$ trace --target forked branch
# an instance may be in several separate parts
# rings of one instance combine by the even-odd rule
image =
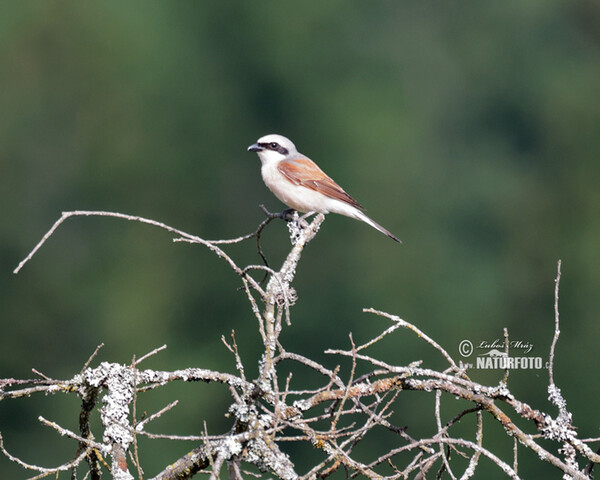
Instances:
[[[549,397],[559,411],[555,417],[518,399],[509,388],[508,369],[493,387],[478,383],[469,378],[470,373],[439,343],[415,325],[396,316],[370,308],[364,311],[386,319],[391,324],[361,345],[355,345],[351,335],[349,348],[325,351],[336,359],[349,358],[351,371],[325,367],[323,359],[314,359],[286,350],[279,339],[285,321],[290,326],[291,308],[298,299],[292,283],[305,246],[314,238],[324,218],[321,214],[306,226],[296,216],[269,214],[253,233],[229,240],[206,240],[153,220],[112,212],[66,211],[15,270],[17,274],[64,221],[74,216],[107,216],[153,225],[176,235],[175,241],[203,245],[226,262],[240,278],[257,325],[262,352],[255,378],[248,378],[249,366],[243,364],[234,332],[223,342],[236,361],[233,373],[193,367],[172,371],[143,370],[142,361],[166,348],[162,346],[127,365],[105,362],[91,366],[99,349],[71,379],[59,380],[46,376],[30,380],[0,379],[0,400],[21,398],[39,393],[77,395],[81,398],[78,434],[40,416],[39,422],[74,441],[74,457],[57,467],[44,468],[26,463],[7,452],[0,436],[0,449],[10,460],[35,473],[35,479],[71,470],[71,478],[83,478],[86,462],[90,478],[99,479],[106,470],[116,479],[142,478],[137,437],[194,442],[194,447],[178,459],[165,459],[164,468],[153,479],[186,479],[202,471],[216,480],[227,468],[230,478],[240,479],[248,467],[285,480],[326,478],[343,469],[348,477],[396,479],[443,477],[468,479],[474,476],[482,456],[488,458],[506,477],[518,479],[517,444],[565,474],[564,478],[589,479],[594,465],[600,462],[600,457],[592,448],[600,439],[580,439],[565,401],[555,383],[553,373],[555,349],[559,335],[558,297],[560,276],[560,261],[555,284],[555,313],[554,336],[549,355]],[[225,433],[200,432],[191,436],[148,431],[154,419],[166,415],[177,403],[177,399],[143,419],[136,418],[136,401],[145,392],[176,381],[218,383],[229,391],[231,399],[225,410],[232,423]],[[390,364],[368,353],[380,340],[409,329],[448,364],[442,371],[426,367],[420,359],[405,365]],[[401,397],[405,402],[414,390],[435,396],[431,416],[434,435],[417,438],[411,436],[410,416],[404,416],[404,424],[394,424],[392,415]],[[293,247],[278,271],[269,265],[260,246],[260,235],[271,220],[283,217],[290,223]],[[223,248],[256,237],[259,253],[266,265],[239,266]],[[514,454],[506,460],[486,444],[484,435],[489,421],[503,426]],[[321,457],[312,465],[297,465],[298,460],[285,453],[290,441],[319,451]],[[356,449],[381,431],[392,432],[396,440],[381,446],[375,442],[358,456]],[[463,399],[469,407],[445,419],[441,403],[453,398]],[[317,386],[307,387],[302,377],[283,372],[307,370],[321,380]],[[456,426],[468,417],[474,417],[474,429],[469,435],[459,435]],[[271,276],[264,287],[251,274],[265,271]],[[92,415],[100,415],[102,431],[92,433]]]

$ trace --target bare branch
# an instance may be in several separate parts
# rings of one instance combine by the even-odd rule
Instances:
[[[151,356],[152,356],[166,349],[167,345],[166,344],[159,347],[155,349],[144,355],[135,361],[134,365],[136,366]]]
[[[131,480],[130,465],[134,466],[140,479],[144,476],[137,437],[195,442],[185,455],[167,462],[154,479],[176,480],[187,479],[201,472],[217,480],[226,469],[231,480],[241,480],[244,465],[251,465],[270,476],[287,480],[325,478],[344,471],[349,478],[361,477],[388,480],[431,477],[437,469],[437,477],[473,479],[481,457],[487,457],[507,478],[518,478],[518,445],[562,472],[566,479],[589,479],[594,465],[600,462],[600,454],[588,446],[599,439],[578,439],[572,416],[553,378],[555,351],[560,333],[558,303],[561,264],[559,260],[554,293],[555,329],[549,357],[549,399],[559,409],[556,418],[521,401],[510,391],[508,367],[497,385],[488,386],[472,381],[443,346],[415,325],[391,314],[370,308],[363,311],[390,319],[392,324],[358,347],[350,334],[350,350],[328,349],[325,353],[352,360],[349,372],[338,365],[329,369],[323,362],[286,350],[279,337],[284,327],[291,325],[291,310],[298,298],[292,282],[305,247],[315,237],[325,217],[320,213],[309,223],[295,212],[271,213],[262,207],[266,217],[252,233],[227,240],[206,240],[161,223],[141,217],[105,211],[65,211],[16,269],[17,274],[66,219],[75,216],[105,216],[148,224],[178,235],[173,241],[200,244],[225,261],[242,282],[260,334],[262,352],[257,368],[248,368],[240,354],[239,337],[220,338],[235,358],[233,373],[192,367],[173,371],[139,370],[141,362],[166,348],[165,344],[126,365],[107,362],[91,367],[101,344],[72,379],[58,380],[34,370],[41,379],[0,379],[0,399],[15,399],[36,394],[77,394],[81,399],[78,434],[39,416],[39,421],[77,444],[76,458],[55,468],[33,466],[7,453],[0,438],[0,449],[8,459],[38,474],[36,479],[71,469],[74,479],[86,460],[89,471],[83,478],[100,479],[103,465],[116,480]],[[230,424],[227,431],[209,435],[206,420],[203,433],[184,435],[146,432],[147,425],[177,406],[177,399],[146,418],[137,419],[137,396],[175,381],[217,383],[229,391],[230,399],[223,407]],[[448,364],[442,369],[425,368],[422,360],[396,366],[365,353],[367,349],[404,328],[411,330],[442,355]],[[433,435],[417,438],[407,432],[411,418],[407,416],[407,425],[396,425],[392,414],[411,392],[434,396],[434,409],[431,415]],[[278,271],[270,266],[260,244],[261,232],[276,217],[287,221],[293,247]],[[512,441],[512,457],[506,461],[483,445],[483,421],[499,423]],[[221,247],[254,238],[264,265],[239,266]],[[280,448],[284,441],[311,445],[319,455],[306,473],[299,475],[291,457]],[[394,433],[395,441],[369,457],[357,447],[383,430]],[[444,416],[447,398],[469,402],[462,411],[450,418]],[[470,433],[457,437],[457,423],[475,413],[475,425],[464,422]],[[318,382],[310,385],[293,369],[305,367]],[[252,278],[258,271],[265,272],[266,286]],[[505,354],[509,347],[508,329],[504,329]],[[101,432],[92,433],[92,426],[101,423]],[[577,462],[588,462],[584,469]],[[92,420],[98,414],[100,422]]]
[[[27,463],[12,455],[5,449],[2,435],[0,433],[0,449],[5,456],[15,463],[28,470],[37,471],[43,474],[32,478],[40,478],[63,471],[69,470],[78,465],[86,456],[87,452],[84,452],[73,460],[56,467],[48,468],[41,467]]]
[[[379,311],[372,308],[363,309],[364,312],[373,313],[379,316],[383,316],[397,323],[401,327],[411,330],[420,338],[424,340],[431,345],[443,355],[450,364],[454,370],[458,371],[459,369],[456,363],[446,351],[436,342],[414,325],[394,315],[391,315],[385,312]]]
[[[557,275],[555,279],[554,300],[555,328],[552,343],[550,348],[549,363],[549,382],[551,386],[554,385],[553,370],[555,350],[556,345],[560,334],[559,321],[559,310],[558,306],[559,294],[559,288],[561,273],[561,260],[559,260],[557,266]]]

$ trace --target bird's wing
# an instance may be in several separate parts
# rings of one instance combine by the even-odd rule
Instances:
[[[365,210],[361,205],[348,194],[335,182],[328,176],[310,159],[304,157],[302,158],[292,159],[279,162],[278,169],[286,178],[294,184],[306,187],[321,193],[329,197],[342,201],[362,210]]]

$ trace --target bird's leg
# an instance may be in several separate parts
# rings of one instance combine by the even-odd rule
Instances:
[[[279,213],[279,217],[284,220],[288,222],[294,220],[294,214],[296,210],[289,208]]]
[[[308,226],[307,218],[319,212],[311,211],[304,214],[298,218],[294,218],[300,213],[295,209],[289,208],[279,213],[273,214],[267,211],[265,207],[262,204],[261,207],[267,216],[276,218],[280,218],[287,222],[295,221],[298,225],[302,229]]]
[[[317,213],[317,212],[313,211],[305,213],[296,220],[294,215],[298,213],[295,209],[290,208],[283,211],[279,214],[279,217],[288,222],[292,221],[296,221],[300,228],[307,228],[308,224],[305,219],[307,218]]]

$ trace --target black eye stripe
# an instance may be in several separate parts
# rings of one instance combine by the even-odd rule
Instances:
[[[276,149],[280,146],[275,142],[260,142],[259,145],[260,146],[266,149],[273,150],[278,150]]]
[[[261,143],[257,144],[265,149],[276,151],[279,153],[283,155],[287,155],[289,152],[286,148],[282,146],[275,142],[259,142]]]

